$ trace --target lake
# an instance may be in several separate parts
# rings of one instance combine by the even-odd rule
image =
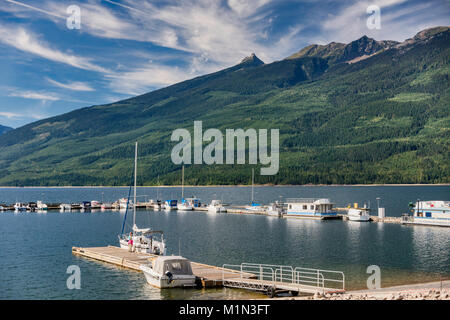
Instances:
[[[336,220],[322,221],[235,214],[209,214],[205,212],[166,212],[139,210],[137,214],[137,225],[164,230],[169,254],[180,254],[194,261],[220,266],[224,264],[238,264],[245,262],[287,265],[338,270],[345,272],[347,288],[365,288],[368,275],[365,270],[371,265],[378,265],[381,270],[381,286],[406,283],[431,281],[450,277],[450,228],[374,223],[360,223]],[[142,274],[96,261],[72,256],[71,246],[96,246],[117,245],[124,214],[112,211],[87,213],[51,211],[47,213],[0,213],[0,237],[3,245],[0,250],[0,299],[235,299],[261,296],[260,294],[234,289],[180,289],[160,290],[150,287]],[[386,216],[399,216],[408,210],[408,202],[418,200],[449,200],[450,186],[256,186],[254,200],[262,204],[293,197],[329,197],[339,208],[354,202],[370,203],[376,215],[377,197],[381,197],[381,206],[386,208]],[[0,188],[0,203],[28,202],[42,200],[48,203],[75,202],[95,200],[111,202],[128,195],[128,188]],[[234,205],[244,205],[250,203],[251,187],[185,187],[184,196],[196,196],[206,203],[215,198]],[[139,200],[181,198],[181,187],[139,187]],[[69,265],[78,265],[81,270],[81,290],[70,290],[66,288],[67,271]]]

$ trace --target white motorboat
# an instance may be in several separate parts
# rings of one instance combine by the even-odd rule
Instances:
[[[61,211],[71,211],[72,209],[72,205],[70,204],[61,204],[60,207]]]
[[[181,203],[178,203],[177,205],[177,209],[180,211],[192,211],[193,209],[193,208],[192,204],[188,201],[185,200],[187,199],[182,199]]]
[[[280,202],[276,201],[276,202],[271,204],[267,209],[267,214],[270,216],[274,216],[281,217],[286,213],[284,207],[284,205]]]
[[[164,203],[164,209],[167,211],[173,210],[177,210],[177,208],[178,204],[177,206],[178,201],[176,200],[166,200]]]
[[[159,288],[191,287],[196,287],[196,278],[192,271],[191,265],[189,260],[180,256],[160,256],[148,264],[141,265],[140,268],[143,272],[148,283],[153,286]]]
[[[348,213],[348,217],[350,221],[356,221],[365,222],[370,221],[370,209],[366,207],[366,205],[365,204],[363,208],[358,208],[358,204],[356,203],[355,203],[353,208],[349,208]]]
[[[101,209],[101,205],[103,205],[98,201],[94,200],[92,201],[91,202],[91,209]]]
[[[27,210],[27,206],[24,204],[17,202],[16,204],[15,202],[14,208],[15,212],[20,212],[25,211]]]
[[[0,211],[5,211],[8,209],[5,207],[0,205]]]
[[[227,209],[223,206],[221,201],[219,200],[212,200],[210,204],[207,206],[208,212],[213,213],[223,213],[227,212]]]
[[[128,234],[124,233],[125,224],[128,210],[127,205],[123,222],[121,235],[119,235],[119,240],[120,248],[134,252],[138,252],[162,255],[166,255],[166,247],[164,237],[162,231],[155,231],[150,228],[138,228],[136,224],[136,212],[137,170],[138,145],[136,141],[135,150],[134,184],[134,189],[133,222],[132,231]],[[159,237],[154,237],[159,235]]]
[[[121,210],[132,209],[133,207],[133,203],[132,201],[127,199],[128,198],[123,198],[119,199],[119,207]]]
[[[46,204],[41,201],[37,201],[37,210],[41,211],[46,210],[48,210],[48,208],[47,204]]]

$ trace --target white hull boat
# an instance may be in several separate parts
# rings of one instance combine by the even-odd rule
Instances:
[[[226,213],[227,211],[227,210],[222,204],[220,200],[212,200],[210,204],[207,207],[209,213]]]
[[[179,256],[165,256],[163,257],[159,257],[150,264],[141,265],[140,268],[143,272],[147,281],[147,283],[157,288],[166,288],[189,287],[196,287],[196,278],[192,271],[189,260]]]
[[[71,211],[72,209],[72,205],[68,204],[61,204],[60,207],[61,211]]]
[[[188,204],[190,203],[184,202],[186,203],[181,203],[177,205],[177,209],[180,211],[192,211],[193,209],[192,205]]]
[[[350,208],[348,211],[348,219],[351,221],[367,222],[370,221],[370,213],[369,215],[370,209],[366,208],[367,207],[362,208],[358,208],[356,202],[354,208]]]
[[[417,201],[415,204],[411,205],[413,209],[413,215],[404,215],[402,218],[402,223],[407,224],[412,224],[447,227],[450,227],[450,201],[435,200],[433,201]]]
[[[41,201],[37,201],[37,210],[43,211],[44,210],[48,210],[48,208],[47,204],[46,204]]]
[[[14,206],[15,213],[16,212],[22,212],[27,210],[27,208],[24,204],[20,203],[16,203]]]

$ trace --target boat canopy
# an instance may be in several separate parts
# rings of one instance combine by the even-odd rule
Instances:
[[[153,270],[160,274],[164,274],[168,271],[175,275],[193,275],[191,265],[189,260],[183,257],[179,256],[160,256],[153,261]]]

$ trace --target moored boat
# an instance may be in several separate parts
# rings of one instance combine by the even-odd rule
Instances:
[[[191,287],[196,287],[196,278],[192,271],[191,265],[189,260],[180,256],[160,256],[152,261],[151,263],[141,265],[140,268],[143,272],[148,283],[153,286],[159,288]]]
[[[138,146],[136,141],[135,150],[134,181],[133,221],[132,230],[129,234],[124,233],[125,224],[128,211],[128,206],[126,206],[126,210],[123,221],[121,234],[118,236],[119,240],[120,248],[134,252],[138,252],[162,255],[166,255],[166,247],[164,237],[162,231],[156,231],[149,228],[139,228],[136,224],[136,208],[137,200],[136,202],[137,192],[137,168]],[[159,237],[154,237],[159,235]]]
[[[14,210],[15,212],[19,212],[26,211],[27,210],[27,206],[21,203],[17,202],[17,204],[16,202],[14,206]]]
[[[173,210],[177,210],[178,202],[177,200],[166,200],[164,203],[164,209],[167,211]]]
[[[60,210],[63,211],[71,211],[72,209],[72,205],[70,204],[61,204],[60,206]]]
[[[363,208],[358,208],[358,203],[354,203],[354,207],[353,208],[349,208],[347,215],[349,220],[351,221],[355,221],[364,222],[370,221],[370,209],[366,207],[366,205],[365,204]]]
[[[286,213],[285,211],[284,204],[280,202],[276,201],[275,203],[270,204],[270,205],[267,209],[267,214],[270,216],[274,216],[281,217]]]
[[[435,200],[433,201],[418,201],[414,204],[411,203],[410,206],[412,210],[413,215],[403,215],[402,219],[402,223],[407,224],[415,224],[428,225],[443,226],[450,227],[450,201]]]
[[[192,211],[193,209],[192,203],[187,200],[183,198],[180,203],[177,204],[177,209],[180,211]]]
[[[221,201],[219,200],[212,200],[210,204],[207,207],[209,213],[223,213],[227,212],[227,209],[223,206]]]
[[[43,201],[37,201],[37,210],[41,211],[46,210],[48,210],[48,208],[47,204],[43,203]]]
[[[286,199],[287,207],[286,216],[289,217],[305,218],[320,219],[324,219],[337,218],[337,211],[333,209],[333,203],[331,203],[329,199],[321,198],[323,199],[307,198],[296,198],[292,199]]]

